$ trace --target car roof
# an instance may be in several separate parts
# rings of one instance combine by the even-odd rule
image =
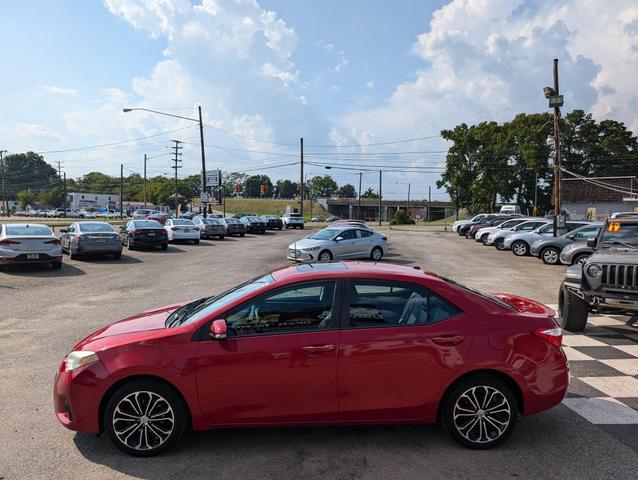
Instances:
[[[334,262],[311,264],[307,263],[289,266],[273,271],[272,275],[276,282],[286,281],[307,280],[315,278],[319,279],[327,277],[334,278],[350,277],[371,278],[385,278],[389,275],[399,275],[406,278],[422,279],[426,276],[435,278],[435,276],[413,267],[387,263],[379,263],[352,261],[339,261]]]

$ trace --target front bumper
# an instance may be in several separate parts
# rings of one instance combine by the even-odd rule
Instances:
[[[566,283],[565,285],[568,291],[582,299],[590,308],[599,312],[607,311],[624,312],[638,312],[638,292],[629,292],[625,293],[605,291],[588,290],[584,290],[578,286]]]
[[[69,372],[65,371],[63,362],[55,378],[53,391],[54,411],[56,416],[62,425],[70,430],[94,433],[98,433],[102,430],[99,421],[99,407],[100,401],[107,388],[105,380],[108,376],[108,373],[100,361],[98,361]]]
[[[302,262],[306,262],[315,260],[315,256],[312,253],[301,250],[288,249],[287,258],[288,260]]]

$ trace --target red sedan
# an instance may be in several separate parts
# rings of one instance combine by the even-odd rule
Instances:
[[[60,422],[69,429],[97,433],[105,430],[118,449],[133,455],[150,456],[176,444],[188,425],[197,430],[227,427],[403,423],[430,423],[440,420],[453,438],[466,447],[481,449],[494,447],[512,431],[519,415],[530,415],[550,408],[563,400],[568,384],[568,363],[560,347],[562,336],[551,309],[533,301],[508,295],[486,295],[439,276],[404,266],[351,262],[287,267],[247,282],[216,296],[145,312],[100,329],[77,344],[61,363],[54,387],[55,412]]]

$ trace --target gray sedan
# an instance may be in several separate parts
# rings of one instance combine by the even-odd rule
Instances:
[[[62,235],[60,238],[63,252],[69,253],[72,259],[77,259],[80,255],[95,254],[110,254],[116,259],[120,259],[122,252],[122,243],[120,238],[109,223],[94,221],[73,222],[66,230],[61,230]]]
[[[294,261],[319,261],[324,262],[336,259],[368,258],[378,262],[388,250],[387,237],[375,231],[358,227],[345,227],[333,226],[317,232],[303,239],[289,245],[288,249],[287,258]]]

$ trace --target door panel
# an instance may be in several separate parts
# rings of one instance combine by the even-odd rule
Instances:
[[[358,421],[413,420],[425,418],[433,418],[442,387],[447,384],[453,375],[463,364],[471,343],[473,331],[468,331],[469,322],[464,313],[446,321],[428,325],[366,328],[362,329],[342,330],[339,346],[339,419],[343,421]],[[450,338],[449,346],[444,339]]]
[[[328,331],[241,337],[230,337],[220,341],[201,342],[198,363],[198,390],[202,409],[208,422],[218,425],[288,423],[311,423],[337,420],[337,349],[339,334],[338,329]]]

